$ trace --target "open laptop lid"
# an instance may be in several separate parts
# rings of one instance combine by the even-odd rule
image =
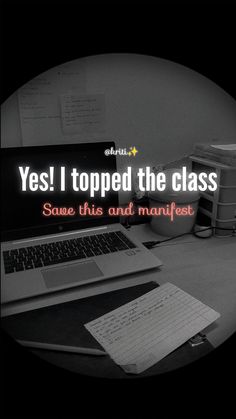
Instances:
[[[73,168],[77,168],[79,172],[116,172],[116,155],[105,156],[105,150],[115,146],[114,142],[101,142],[99,143],[91,143],[26,147],[10,148],[1,148],[1,237],[3,241],[19,239],[91,227],[119,222],[119,217],[108,217],[107,208],[113,206],[118,206],[118,192],[108,192],[105,198],[101,198],[98,192],[93,199],[88,192],[75,192],[72,188],[72,182],[68,180],[69,174]],[[21,177],[19,171],[19,166],[30,166],[31,171],[40,172],[48,171],[50,166],[54,166],[54,191],[21,192]],[[104,215],[97,216],[79,215],[77,210],[75,216],[43,216],[43,205],[49,202],[52,206],[63,207],[78,207],[88,201],[90,206],[100,207],[104,208]],[[64,165],[67,175],[66,180],[69,182],[63,193],[60,189],[60,169]]]

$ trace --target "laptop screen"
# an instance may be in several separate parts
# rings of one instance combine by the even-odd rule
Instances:
[[[2,240],[11,240],[48,234],[118,222],[120,218],[108,216],[107,209],[112,206],[118,206],[118,192],[109,191],[104,198],[99,192],[95,193],[93,198],[90,197],[90,191],[75,191],[72,187],[70,173],[74,167],[80,172],[85,172],[89,174],[93,172],[105,172],[112,173],[116,171],[116,155],[105,156],[105,150],[116,146],[113,142],[42,146],[11,148],[1,149],[1,230]],[[30,190],[22,191],[22,178],[19,171],[19,167],[30,167],[31,172],[40,173],[49,171],[49,167],[54,167],[53,190],[45,191],[37,190],[36,192]],[[78,210],[86,201],[91,208],[103,207],[103,215],[80,214]],[[69,215],[51,216],[50,211],[54,207],[72,208],[76,210],[73,216]],[[61,167],[65,167],[65,190],[61,191]],[[44,206],[46,203],[51,205]]]

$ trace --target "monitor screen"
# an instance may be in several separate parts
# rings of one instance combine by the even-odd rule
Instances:
[[[69,175],[73,168],[77,168],[79,172],[89,173],[94,172],[105,172],[112,173],[116,171],[116,159],[115,155],[105,156],[105,150],[115,146],[113,142],[42,146],[11,148],[1,149],[1,226],[2,240],[9,240],[53,233],[54,232],[65,231],[110,223],[118,221],[117,217],[109,217],[106,210],[111,206],[118,206],[118,192],[109,191],[104,198],[97,192],[91,199],[89,191],[73,191],[71,179]],[[18,167],[28,167],[36,173],[49,171],[49,167],[54,167],[54,190],[44,191],[39,190],[35,192],[28,189],[22,192],[22,179]],[[48,209],[43,213],[45,203],[49,203],[53,207],[76,208],[75,216],[64,215],[56,216],[44,216],[49,213]],[[103,215],[79,215],[78,207],[86,202],[93,208],[103,207]],[[60,167],[65,167],[66,175],[65,191],[61,191],[60,176]]]

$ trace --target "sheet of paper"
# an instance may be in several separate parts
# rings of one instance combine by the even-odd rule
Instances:
[[[225,144],[221,145],[212,145],[213,148],[215,148],[223,150],[232,151],[236,151],[236,144]]]
[[[23,145],[32,145],[55,144],[61,143],[65,141],[65,137],[63,133],[61,118],[60,95],[70,92],[84,93],[86,88],[85,79],[85,68],[81,65],[76,70],[71,70],[69,65],[64,64],[53,69],[35,78],[18,90],[18,98],[20,117]]]
[[[171,283],[166,283],[136,299],[86,324],[85,327],[102,346],[114,361],[128,373],[137,374],[142,372],[152,366],[178,347],[205,328],[217,319],[220,315],[212,309],[199,301]]]
[[[89,94],[83,95],[69,94],[61,96],[62,122],[63,126],[63,130],[65,134],[81,133],[93,132],[97,133],[104,130],[105,116],[105,98],[104,94]]]

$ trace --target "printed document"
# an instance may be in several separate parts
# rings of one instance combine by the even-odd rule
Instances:
[[[71,94],[61,95],[62,122],[64,134],[72,134],[82,132],[99,132],[104,130],[105,114],[105,96],[102,94],[91,94],[81,95]]]
[[[82,65],[72,71],[68,65],[64,64],[44,73],[30,81],[18,90],[18,97],[23,146],[54,144],[65,143],[65,137],[62,128],[61,116],[60,97],[63,94],[69,94],[69,92],[76,92],[81,94],[85,92],[85,80],[86,78],[85,69]],[[67,141],[73,142],[73,137]],[[79,140],[76,137],[76,142]]]

